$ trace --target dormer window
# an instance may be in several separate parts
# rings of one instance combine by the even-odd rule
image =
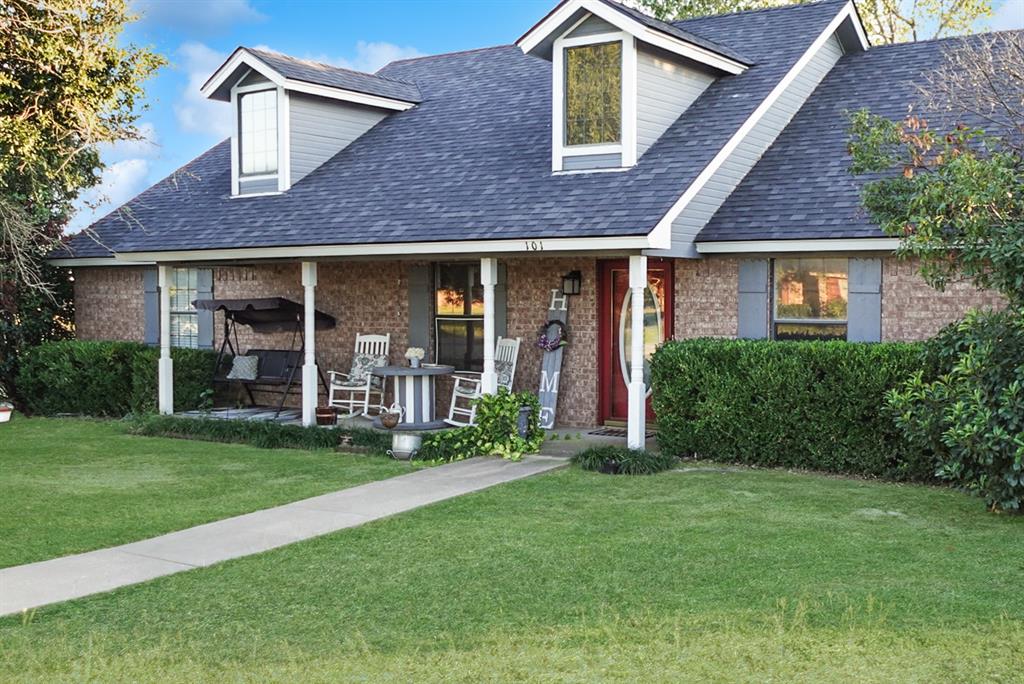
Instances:
[[[565,144],[569,146],[621,143],[622,134],[622,41],[565,48]]]
[[[275,89],[238,94],[239,105],[240,171],[243,176],[274,174],[278,169],[278,130],[277,93]]]

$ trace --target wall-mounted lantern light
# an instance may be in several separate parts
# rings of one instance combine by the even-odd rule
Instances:
[[[582,276],[580,271],[576,270],[565,274],[562,278],[562,289],[563,295],[579,295],[581,291]]]

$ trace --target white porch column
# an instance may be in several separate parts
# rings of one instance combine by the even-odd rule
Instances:
[[[171,415],[173,411],[173,364],[171,356],[170,331],[170,301],[169,284],[171,273],[171,266],[160,264],[158,269],[159,303],[160,356],[158,364],[158,412],[163,415]]]
[[[497,390],[497,377],[495,369],[495,312],[494,295],[497,282],[497,260],[493,258],[481,258],[481,279],[483,287],[484,311],[484,353],[483,372],[481,378],[481,391],[485,394],[494,394]]]
[[[641,449],[645,445],[646,423],[646,389],[644,380],[644,292],[647,285],[647,256],[629,256],[629,280],[631,291],[631,322],[630,366],[631,370],[628,391],[628,403],[627,446],[632,449]]]
[[[304,426],[311,426],[316,424],[315,414],[318,401],[317,370],[315,352],[315,290],[317,283],[317,262],[302,262],[301,269],[302,284],[304,289],[304,363],[302,371],[302,422]]]

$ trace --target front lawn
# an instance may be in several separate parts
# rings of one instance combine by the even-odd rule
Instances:
[[[987,514],[980,501],[949,490],[766,471],[666,473],[647,477],[610,477],[571,469],[519,481],[256,556],[166,578],[0,621],[0,679],[11,681],[87,679],[105,681],[570,681],[879,681],[1019,681],[1024,619],[1024,519]]]
[[[120,423],[80,419],[15,418],[0,428],[0,568],[129,542],[407,472],[410,467],[384,458],[336,453],[332,451],[266,450],[243,446],[127,435]]]

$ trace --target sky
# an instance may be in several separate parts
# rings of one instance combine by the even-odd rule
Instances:
[[[201,96],[198,89],[237,46],[265,47],[300,58],[311,59],[371,73],[391,60],[512,43],[557,4],[552,0],[133,0],[132,9],[141,18],[127,27],[121,42],[150,46],[170,62],[146,83],[145,111],[141,112],[139,127],[146,140],[108,146],[100,151],[106,166],[102,184],[82,195],[79,210],[69,225],[69,232],[80,230],[229,136],[231,113],[229,104],[207,100]],[[1024,28],[1024,0],[994,0],[995,14],[990,25],[995,29]]]

